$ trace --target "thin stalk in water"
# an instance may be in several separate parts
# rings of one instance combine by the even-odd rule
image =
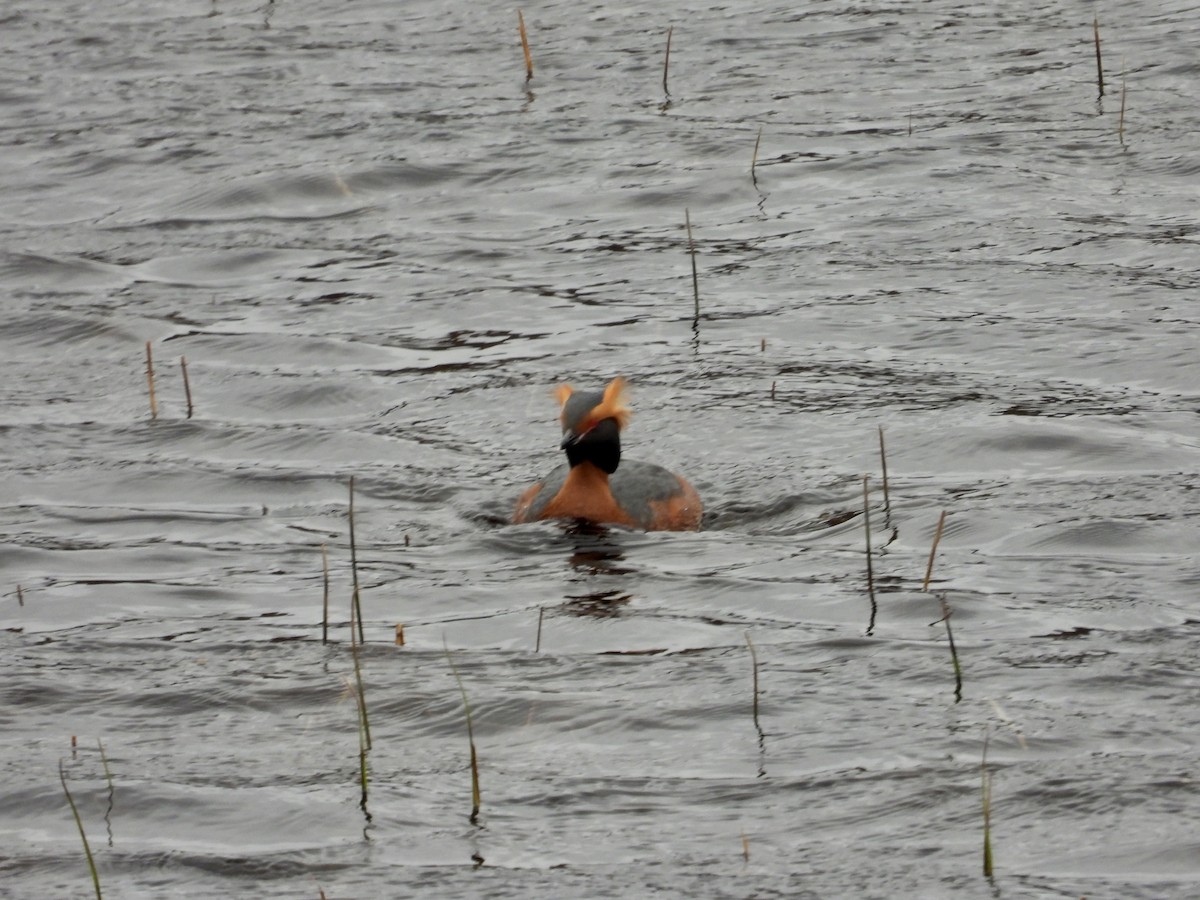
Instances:
[[[698,324],[700,316],[700,304],[698,286],[698,276],[696,258],[696,250],[690,223],[690,214],[689,210],[685,208],[685,222],[688,240],[688,250],[691,260],[691,264],[694,299],[694,323]]]
[[[985,877],[991,879],[994,872],[994,862],[991,838],[992,774],[987,766],[987,754],[989,733],[985,731],[981,768],[981,793],[983,824],[983,873]]]
[[[752,181],[756,184],[756,167],[763,129],[764,128],[760,125],[756,139],[752,156],[752,160],[750,168],[750,172],[752,177]]]
[[[873,579],[873,570],[869,508],[869,476],[863,476],[863,485],[865,547],[868,590],[871,603],[871,614],[867,631],[867,635],[872,635],[877,612],[877,604]]]
[[[526,82],[529,82],[533,76],[533,64],[530,47],[525,24],[522,11],[518,9],[518,21],[519,29],[526,69]]]
[[[752,711],[754,725],[761,741],[764,737],[764,733],[761,727],[759,717],[759,665],[756,650],[749,633],[746,632],[746,642],[751,656],[752,666],[752,684],[753,688]]]
[[[360,588],[357,561],[354,515],[354,495],[355,477],[351,476],[349,484],[349,509],[348,513],[353,585],[351,624],[352,633],[350,639],[354,642],[354,630],[357,626],[357,638],[360,643],[365,641],[363,627],[360,598]]]
[[[955,678],[955,699],[958,703],[962,698],[962,671],[958,656],[950,622],[952,611],[944,593],[938,597],[942,613],[942,617],[937,621],[930,623],[932,627],[940,622],[945,624]]]
[[[147,377],[150,411],[152,420],[157,420],[157,404],[155,388],[155,382],[151,341],[146,341],[145,345],[146,359],[146,373]]]
[[[663,74],[663,78],[662,82],[665,95],[670,96],[668,85],[668,78],[669,66],[671,43],[673,31],[673,26],[669,26],[666,39],[666,46],[664,58]]]
[[[180,363],[183,382],[185,391],[186,407],[187,407],[186,418],[190,420],[193,416],[194,409],[188,373],[186,357],[181,356]]]
[[[923,585],[922,590],[928,592],[931,581],[934,561],[936,553],[943,531],[946,515],[945,509],[940,515],[930,553]]]
[[[882,484],[884,497],[885,521],[885,528],[890,526],[890,498],[888,473],[884,433],[883,426],[878,426],[879,443],[881,463]]]
[[[464,684],[449,649],[444,640],[444,648],[447,659],[460,690],[463,702],[469,742],[470,754],[470,767],[472,782],[472,808],[469,820],[472,825],[477,824],[481,803],[481,794],[479,780],[477,751],[473,736],[473,722],[471,710]]]
[[[98,873],[90,847],[79,812],[67,785],[63,763],[60,757],[59,768],[60,782],[76,823],[82,842],[94,887],[97,900],[102,900],[102,893]]]
[[[323,608],[322,631],[322,644],[328,643],[328,630],[330,583],[327,548],[326,544],[322,543],[321,548],[323,572]]]

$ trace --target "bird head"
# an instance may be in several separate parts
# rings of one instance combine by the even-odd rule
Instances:
[[[561,448],[565,450],[572,466],[588,461],[610,474],[616,471],[620,460],[620,432],[627,424],[632,414],[626,403],[626,380],[618,376],[611,381],[603,391],[576,392],[569,384],[560,385],[555,392],[561,408],[560,418],[563,429]]]

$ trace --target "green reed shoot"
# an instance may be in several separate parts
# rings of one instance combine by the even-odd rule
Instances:
[[[150,411],[152,420],[157,420],[157,405],[153,364],[152,346],[150,341],[146,341],[145,345],[146,359],[146,373],[147,377]]]
[[[351,476],[349,484],[349,505],[348,514],[353,586],[351,618],[351,641],[354,642],[354,630],[357,626],[357,636],[360,643],[364,642],[364,637],[360,598],[360,588],[357,561],[354,516],[354,493],[355,477]]]
[[[94,887],[97,900],[102,900],[102,893],[97,869],[95,863],[79,812],[67,785],[62,758],[59,762],[59,770],[60,780],[64,793],[73,815],[80,835]]]
[[[946,512],[943,510],[940,515],[930,553],[923,585],[922,590],[927,592],[931,581],[933,566],[936,553],[943,531],[946,516]]]
[[[463,702],[468,735],[470,754],[470,767],[472,782],[472,808],[469,820],[472,825],[477,824],[481,803],[481,795],[479,779],[477,751],[473,736],[473,720],[470,706],[464,684],[444,638],[444,648],[447,659],[461,692]]]
[[[691,259],[691,264],[694,299],[694,322],[698,323],[700,315],[700,303],[698,287],[698,276],[696,258],[696,250],[692,230],[690,223],[690,214],[689,210],[685,208],[685,223],[688,240],[688,252]]]
[[[746,632],[746,642],[751,656],[752,666],[752,682],[753,690],[752,709],[753,721],[760,740],[765,736],[761,727],[759,717],[759,664],[755,647],[748,632]]]
[[[941,619],[929,624],[933,626],[941,622],[945,624],[955,678],[955,699],[958,703],[962,698],[962,671],[958,656],[950,622],[952,611],[943,592],[938,598],[942,613]]]
[[[185,391],[186,407],[187,407],[186,418],[190,420],[193,416],[194,408],[187,366],[186,357],[181,356],[180,363],[183,383]]]
[[[1098,26],[1098,17],[1094,17],[1093,27],[1094,31],[1094,41],[1097,72],[1098,93],[1101,98],[1105,95],[1101,50],[1101,44]]]
[[[526,82],[529,82],[533,76],[533,64],[531,52],[524,19],[522,11],[518,8],[518,23],[526,69]]]
[[[992,775],[987,766],[987,754],[989,733],[985,731],[985,735],[981,763],[981,793],[983,824],[983,873],[986,878],[993,878],[994,862],[991,838]]]
[[[669,26],[666,38],[666,46],[664,58],[663,73],[663,78],[662,82],[665,95],[669,96],[668,81],[669,66],[671,43],[673,31],[673,26]]]

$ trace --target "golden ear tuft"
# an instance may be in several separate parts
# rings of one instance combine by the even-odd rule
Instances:
[[[592,410],[590,417],[597,420],[612,418],[616,419],[619,429],[625,429],[632,415],[631,409],[627,406],[628,396],[626,378],[618,377],[611,381],[605,389],[602,402]]]
[[[564,383],[555,388],[554,395],[561,408],[572,395],[574,391],[573,387],[569,384]]]

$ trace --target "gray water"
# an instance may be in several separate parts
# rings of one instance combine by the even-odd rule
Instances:
[[[7,2],[0,14],[0,305],[0,698],[0,896],[88,897],[92,882],[57,772],[61,760],[108,897],[1163,897],[1200,894],[1197,515],[1200,118],[1195,4],[875,2],[614,5],[549,2],[525,7],[536,73],[527,85],[513,8],[426,2]],[[597,388],[619,373],[633,385],[627,456],[669,465],[695,482],[708,507],[703,532],[660,535],[506,523],[517,494],[559,462],[554,385]],[[367,809],[360,808],[356,706],[350,694],[348,482],[352,476],[365,640],[361,660],[373,736]],[[472,706],[484,805],[472,826],[467,734],[449,647]],[[995,879],[982,877],[981,765],[986,741]],[[870,474],[875,612],[867,589],[862,476]],[[949,603],[964,683],[959,703],[938,594]],[[1091,22],[1099,12],[1108,92],[1098,98]],[[324,544],[330,566],[331,643],[321,643]],[[158,416],[150,420],[144,342],[154,349]],[[940,512],[947,516],[928,593],[921,586]],[[695,316],[685,213],[695,237],[701,316]],[[890,504],[882,495],[878,428],[886,435]],[[188,417],[178,358],[186,356],[195,410]],[[747,635],[759,660],[759,735]],[[667,26],[673,26],[667,97],[662,88]]]

